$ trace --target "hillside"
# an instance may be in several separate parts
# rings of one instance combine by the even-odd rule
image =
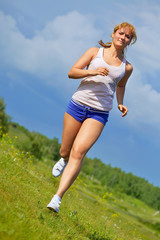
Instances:
[[[106,186],[102,185],[101,181],[92,176],[88,175],[83,171],[74,184],[64,197],[59,214],[50,212],[46,207],[53,193],[55,192],[59,182],[59,178],[52,177],[51,170],[54,162],[48,159],[39,160],[28,152],[23,151],[15,147],[18,141],[17,136],[11,139],[8,135],[4,135],[0,142],[0,179],[1,183],[0,194],[0,203],[1,207],[0,216],[0,239],[11,239],[15,240],[22,239],[26,240],[39,239],[47,240],[54,239],[74,239],[117,240],[158,240],[160,237],[160,216],[155,214],[156,211],[141,201],[126,194],[114,191]]]
[[[109,191],[120,192],[136,198],[143,201],[150,206],[156,210],[160,210],[160,188],[154,186],[144,179],[133,175],[132,173],[124,173],[121,169],[116,167],[114,168],[109,165],[104,164],[100,159],[92,159],[85,157],[83,165],[82,172],[89,176],[89,178],[93,178],[99,181],[103,187],[108,187]],[[41,161],[47,160],[53,160],[57,161],[60,157],[59,152],[60,144],[57,138],[49,139],[45,136],[39,133],[33,132],[29,132],[28,130],[16,123],[11,123],[9,129],[9,136],[14,139],[15,135],[19,138],[15,141],[14,146],[23,151],[29,152]]]

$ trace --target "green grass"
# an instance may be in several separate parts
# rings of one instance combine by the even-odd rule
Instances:
[[[51,172],[53,161],[38,161],[28,153],[25,153],[15,148],[11,140],[7,135],[0,142],[0,179],[1,183],[0,188],[0,240],[27,240],[38,239],[49,240],[60,239],[65,240],[70,239],[117,240],[156,240],[160,239],[160,215],[154,216],[155,211],[142,202],[138,200],[121,193],[110,192],[96,180],[82,173],[80,175],[73,185],[68,191],[64,197],[58,214],[49,211],[46,206],[51,199],[57,188],[59,183],[59,178],[52,177]]]

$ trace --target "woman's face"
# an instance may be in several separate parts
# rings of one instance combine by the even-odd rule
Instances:
[[[113,43],[117,48],[123,49],[130,44],[132,37],[131,33],[129,28],[125,27],[126,28],[122,28],[118,29],[115,33],[112,33]]]

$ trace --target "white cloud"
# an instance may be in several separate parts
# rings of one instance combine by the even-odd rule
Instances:
[[[154,89],[153,88],[150,84],[142,84],[141,77],[142,77],[141,73],[136,70],[135,69],[134,78],[130,79],[127,89],[126,94],[126,98],[127,104],[130,110],[128,116],[127,115],[128,122],[138,128],[141,128],[141,125],[146,124],[151,125],[155,127],[160,130],[160,124],[159,126],[160,120],[160,93]]]
[[[101,31],[95,28],[92,19],[89,15],[85,16],[74,11],[64,16],[60,16],[55,19],[47,24],[43,30],[35,33],[34,37],[30,39],[25,37],[19,30],[16,25],[15,20],[11,16],[7,16],[0,12],[0,27],[1,37],[0,42],[1,56],[1,60],[3,63],[21,71],[34,74],[45,79],[53,74],[55,70],[63,70],[71,64],[77,55],[77,60],[78,58],[86,47],[96,42],[96,38],[101,35]]]

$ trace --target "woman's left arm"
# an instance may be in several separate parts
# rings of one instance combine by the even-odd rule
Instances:
[[[122,112],[122,117],[123,117],[127,114],[128,110],[126,106],[123,105],[124,94],[125,92],[125,88],[127,81],[131,74],[133,70],[133,68],[131,64],[127,62],[126,65],[126,71],[125,76],[121,79],[117,85],[116,92],[117,101],[118,105],[118,109]]]

